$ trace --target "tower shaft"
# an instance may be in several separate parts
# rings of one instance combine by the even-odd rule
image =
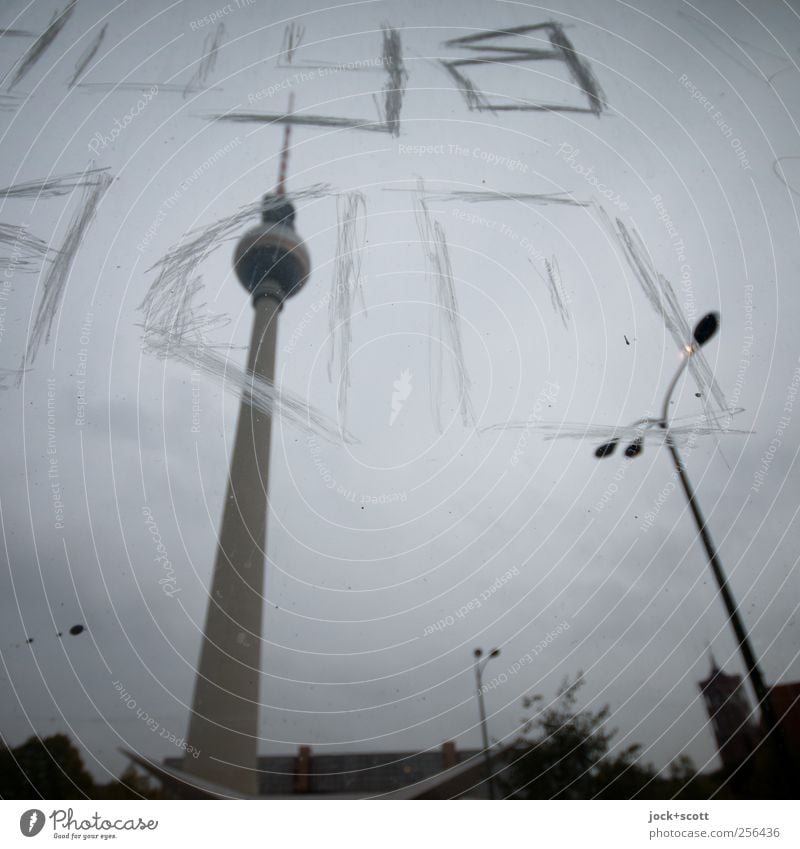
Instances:
[[[258,411],[243,398],[240,409],[199,663],[187,738],[188,752],[184,759],[184,771],[247,796],[258,794],[257,765],[260,664],[271,417]],[[254,320],[248,360],[249,370],[257,376],[273,381],[277,332],[277,316],[282,304],[280,298],[267,295],[254,300]]]

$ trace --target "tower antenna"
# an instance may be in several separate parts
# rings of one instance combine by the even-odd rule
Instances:
[[[283,142],[279,167],[279,175],[275,193],[278,197],[286,195],[286,182],[287,176],[290,145],[291,125],[289,120],[285,125]],[[289,119],[293,113],[295,93],[290,91],[287,115]]]

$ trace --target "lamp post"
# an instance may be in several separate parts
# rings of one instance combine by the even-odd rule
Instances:
[[[489,798],[494,799],[494,791],[492,770],[484,698],[482,687],[482,672],[488,661],[500,654],[500,650],[495,648],[484,658],[482,649],[476,647],[474,651],[474,665],[476,678],[483,745],[486,779]]]
[[[660,418],[643,418],[633,424],[645,427],[658,426],[665,432],[665,440],[691,510],[713,574],[720,591],[748,676],[761,710],[766,735],[775,735],[776,741],[780,734],[777,719],[764,678],[723,569],[692,486],[689,480],[684,463],[678,451],[669,426],[669,407],[672,395],[691,358],[717,331],[719,324],[719,314],[712,312],[705,315],[695,327],[692,342],[686,345],[682,354],[682,362],[668,388],[663,404]],[[614,451],[620,439],[616,438],[596,448],[595,454],[597,458],[609,457]],[[643,452],[643,438],[637,437],[625,448],[625,455],[631,459]]]

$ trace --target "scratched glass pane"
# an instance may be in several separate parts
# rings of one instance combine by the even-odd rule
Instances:
[[[142,795],[542,798],[652,798],[772,795],[798,779],[797,662],[798,359],[797,340],[798,16],[789,5],[557,3],[549,11],[519,4],[293,4],[280,10],[260,0],[108,6],[87,0],[5,4],[0,15],[0,146],[0,424],[6,446],[0,496],[3,541],[0,646],[9,692],[0,719],[8,751],[62,733],[88,771],[30,789],[21,753],[0,798],[90,798],[134,763]],[[587,778],[568,757],[563,778],[553,778],[540,740],[549,721],[584,740],[594,759]],[[585,730],[606,706],[610,738]]]

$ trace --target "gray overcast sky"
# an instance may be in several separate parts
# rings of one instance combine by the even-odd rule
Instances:
[[[297,226],[311,253],[314,273],[280,315],[278,381],[335,420],[341,382],[327,376],[331,342],[327,300],[335,270],[338,192],[365,195],[364,299],[353,311],[347,426],[359,442],[337,446],[280,422],[273,430],[260,751],[423,749],[453,738],[461,748],[479,745],[472,662],[474,646],[503,648],[485,676],[506,678],[486,695],[491,736],[502,741],[515,735],[527,692],[553,696],[564,677],[585,671],[581,705],[611,704],[621,743],[641,742],[647,759],[662,767],[683,751],[705,766],[716,752],[695,683],[709,671],[708,649],[729,672],[741,669],[713,581],[665,451],[654,441],[637,461],[593,459],[597,439],[551,438],[546,423],[624,424],[656,410],[679,360],[678,348],[630,269],[609,219],[638,231],[655,268],[671,281],[689,323],[714,308],[723,322],[705,355],[744,435],[701,436],[687,463],[769,682],[799,679],[797,537],[799,500],[798,301],[798,16],[791,4],[565,2],[547,8],[504,2],[231,3],[79,2],[60,33],[6,96],[2,118],[2,185],[81,171],[92,161],[115,177],[79,247],[49,338],[17,387],[11,377],[0,388],[0,420],[5,448],[0,494],[2,735],[11,742],[65,730],[78,740],[98,777],[122,770],[121,744],[156,757],[180,755],[119,699],[116,681],[170,734],[184,736],[238,403],[220,383],[143,351],[140,303],[156,274],[149,268],[191,229],[209,225],[274,187],[282,127],[208,120],[219,112],[284,112],[291,89],[297,112],[373,121],[388,78],[380,60],[384,22],[399,32],[408,78],[398,134],[295,127],[288,188],[329,184],[327,194],[298,203]],[[439,60],[467,56],[447,39],[551,20],[559,22],[602,86],[608,106],[601,116],[571,111],[472,111]],[[451,336],[441,332],[414,203],[419,178],[449,246],[475,426],[459,415]],[[231,272],[229,240],[197,265],[204,287],[195,302],[231,320],[209,338],[242,364],[252,309]],[[561,62],[531,62],[468,70],[485,95],[585,106]],[[30,335],[45,276],[17,266],[4,275],[0,368],[17,369]],[[1,219],[59,247],[82,197],[78,189],[55,198],[3,198]],[[5,3],[0,27],[43,32],[58,4]],[[585,206],[506,200],[472,203],[446,193],[483,191],[567,194]],[[221,44],[203,87],[183,94],[218,23],[225,24]],[[679,388],[672,415],[692,419],[709,403],[689,377]],[[150,509],[176,574],[171,598],[142,512]],[[6,91],[31,38],[0,38]],[[556,259],[563,286],[565,320],[552,304],[544,261]],[[289,68],[279,54],[290,22],[306,30]],[[391,424],[393,387],[407,369],[411,391]],[[108,29],[76,86],[67,83],[105,24]],[[565,621],[568,625],[528,664],[513,666]],[[53,502],[51,458],[56,457],[64,522]],[[85,362],[86,422],[75,422]],[[533,418],[530,432],[486,427]],[[477,596],[481,604],[461,618],[455,613]],[[158,93],[138,104],[151,83]]]

